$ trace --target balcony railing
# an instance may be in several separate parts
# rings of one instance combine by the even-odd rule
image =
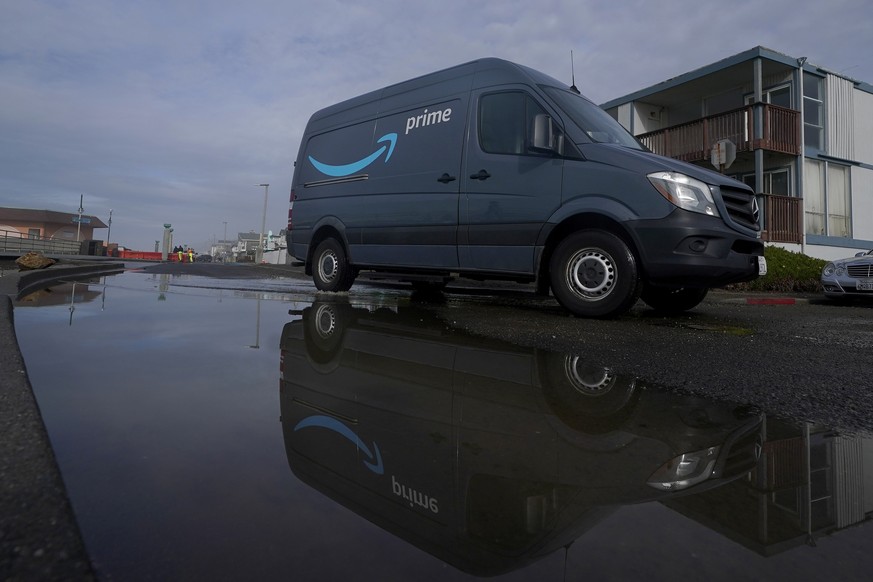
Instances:
[[[803,233],[803,198],[791,197],[768,194],[758,194],[759,205],[763,212],[764,226],[762,233],[762,240],[769,242],[775,242],[801,244]]]
[[[768,104],[759,104],[762,108],[763,134],[761,139],[754,139],[754,105],[741,108],[705,118],[637,136],[640,141],[654,153],[690,162],[709,160],[713,145],[724,139],[729,139],[735,144],[737,153],[760,149],[800,156],[800,116],[798,111]]]

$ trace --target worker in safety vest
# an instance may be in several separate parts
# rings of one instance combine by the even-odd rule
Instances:
[[[179,246],[178,249],[177,253],[178,257],[178,260],[181,264],[183,261],[183,257],[184,255],[183,250],[181,246]]]
[[[189,247],[187,252],[188,256],[188,259],[190,263],[193,263],[194,261],[194,253],[192,249],[190,248]]]

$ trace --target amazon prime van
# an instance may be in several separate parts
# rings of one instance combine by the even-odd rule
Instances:
[[[563,83],[530,68],[488,57],[371,92],[315,112],[306,128],[295,164],[288,229],[289,253],[303,263],[320,291],[347,291],[362,269],[438,286],[457,276],[536,283],[540,292],[550,289],[561,305],[580,317],[611,317],[627,311],[640,296],[651,308],[678,312],[698,305],[709,288],[752,279],[766,272],[754,193],[746,185],[705,169],[650,153],[604,111]]]

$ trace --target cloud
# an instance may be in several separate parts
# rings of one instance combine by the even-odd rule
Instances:
[[[484,56],[499,56],[530,66],[570,84],[572,49],[577,85],[597,103],[616,98],[761,44],[873,82],[873,67],[867,58],[873,34],[865,0],[838,0],[828,4],[779,0],[763,4],[742,0],[730,5],[673,0],[664,3],[568,1],[471,3],[452,0],[429,4],[382,0],[367,3],[332,0],[318,2],[255,0],[243,4],[226,0],[132,2],[55,0],[40,2],[14,1],[6,4],[0,27],[0,193],[4,205],[73,211],[84,193],[87,211],[105,219],[113,208],[113,239],[136,248],[151,248],[165,221],[198,250],[228,221],[228,233],[260,228],[263,197],[256,184],[270,182],[269,229],[284,228],[293,162],[307,118],[317,109],[378,87]]]

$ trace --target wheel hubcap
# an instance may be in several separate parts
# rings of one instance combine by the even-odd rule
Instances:
[[[336,315],[331,307],[323,305],[318,308],[315,319],[316,325],[315,327],[318,334],[321,338],[326,339],[332,335],[336,327]]]
[[[613,259],[601,250],[588,248],[577,251],[568,262],[566,276],[569,289],[578,297],[584,300],[593,301],[602,299],[611,293],[615,286],[617,278],[617,273]]]
[[[610,369],[587,365],[577,356],[566,356],[564,362],[564,367],[565,375],[575,390],[588,396],[599,396],[609,392],[615,382],[616,376]]]
[[[327,252],[322,255],[318,265],[319,277],[326,282],[332,281],[335,277],[337,272],[337,256],[331,252]]]

